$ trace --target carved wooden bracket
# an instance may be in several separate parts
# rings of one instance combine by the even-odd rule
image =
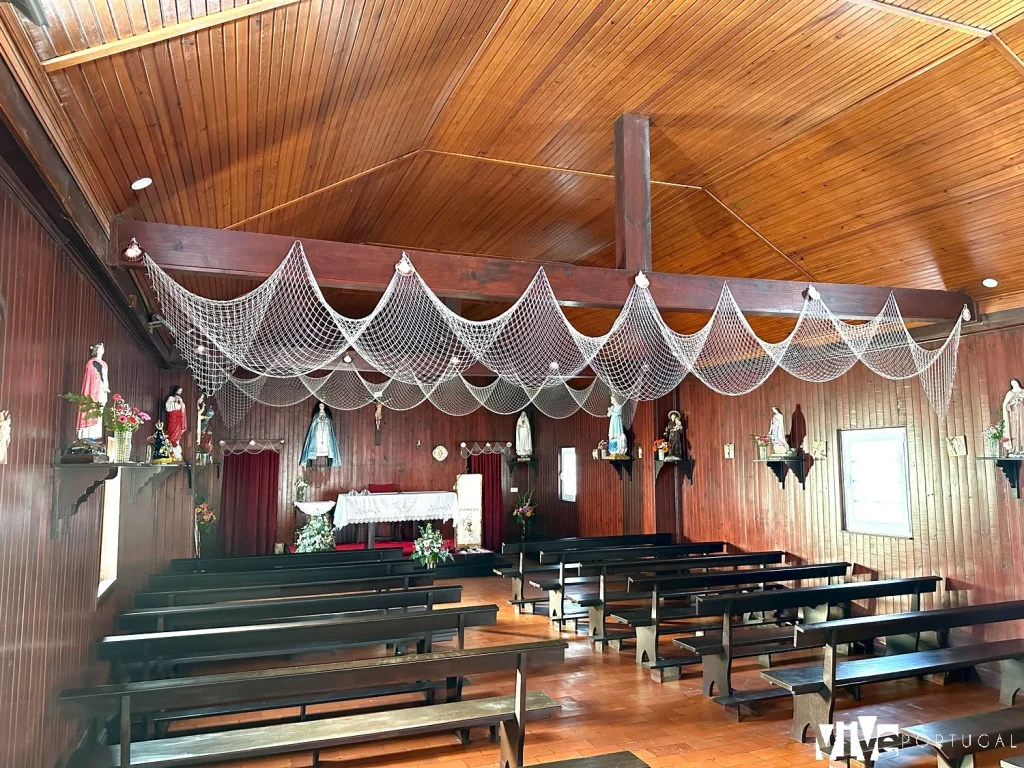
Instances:
[[[802,450],[795,457],[777,457],[754,460],[758,463],[766,463],[778,480],[781,488],[785,488],[785,479],[788,471],[792,471],[802,488],[806,490],[806,480],[808,468],[805,455]]]

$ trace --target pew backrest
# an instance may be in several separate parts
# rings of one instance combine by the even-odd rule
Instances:
[[[333,551],[326,552],[217,558],[187,558],[171,560],[169,572],[175,574],[187,573],[268,570],[325,566],[401,560],[403,556],[403,549],[396,547]]]
[[[655,534],[636,534],[601,537],[582,537],[555,539],[540,541],[502,543],[502,554],[534,554],[543,551],[553,551],[607,547],[654,545],[671,545],[672,535],[668,533],[659,533]]]
[[[756,567],[730,571],[711,571],[699,574],[687,574],[641,575],[628,577],[629,591],[649,592],[657,589],[662,592],[685,591],[692,588],[723,587],[784,581],[825,578],[836,578],[846,576],[849,571],[849,563],[843,562],[814,564],[796,566]]]
[[[725,542],[717,541],[660,546],[646,546],[580,549],[572,550],[541,550],[539,560],[541,564],[565,563],[584,563],[596,561],[604,561],[636,559],[640,558],[675,557],[689,555],[706,555],[725,552]]]
[[[161,574],[150,576],[148,584],[149,591],[163,591],[217,587],[252,586],[266,584],[284,584],[391,576],[412,573],[423,569],[417,562],[406,560],[309,567],[305,568],[290,568],[270,570]]]
[[[747,566],[762,566],[782,563],[785,553],[773,551],[772,552],[681,557],[655,558],[648,559],[642,558],[629,560],[578,564],[566,563],[567,567],[578,566],[579,576],[634,576],[683,573],[696,570],[724,568],[737,568]]]

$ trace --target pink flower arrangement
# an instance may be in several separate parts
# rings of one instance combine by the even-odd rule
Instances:
[[[144,422],[152,420],[149,414],[127,403],[120,394],[112,394],[110,402],[102,405],[91,397],[77,393],[66,393],[61,397],[76,404],[82,414],[88,418],[102,418],[105,428],[112,432],[136,432]]]

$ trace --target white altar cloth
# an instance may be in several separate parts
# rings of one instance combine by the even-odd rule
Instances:
[[[455,520],[458,514],[457,495],[452,491],[447,492],[427,492],[354,495],[339,495],[335,510],[334,519],[335,527],[339,529],[349,524],[439,520]]]

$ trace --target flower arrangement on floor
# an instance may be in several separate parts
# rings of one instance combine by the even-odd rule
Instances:
[[[196,525],[200,533],[209,534],[215,531],[217,522],[217,512],[213,509],[204,501],[200,501],[195,508],[195,513]]]
[[[532,491],[525,494],[519,495],[517,503],[512,512],[512,516],[520,526],[523,540],[527,537],[530,525],[534,519],[536,514],[536,508],[532,501]]]
[[[310,515],[307,524],[300,529],[297,535],[296,546],[296,552],[301,553],[327,552],[335,550],[335,531],[333,523],[328,514]]]
[[[1001,456],[1003,446],[1010,441],[1005,434],[1005,421],[1001,419],[997,424],[990,425],[982,431],[982,435],[987,445],[984,455]]]
[[[453,556],[446,545],[440,531],[434,528],[431,523],[427,523],[420,531],[420,537],[415,539],[411,558],[430,569],[435,568],[438,563],[453,560]]]

